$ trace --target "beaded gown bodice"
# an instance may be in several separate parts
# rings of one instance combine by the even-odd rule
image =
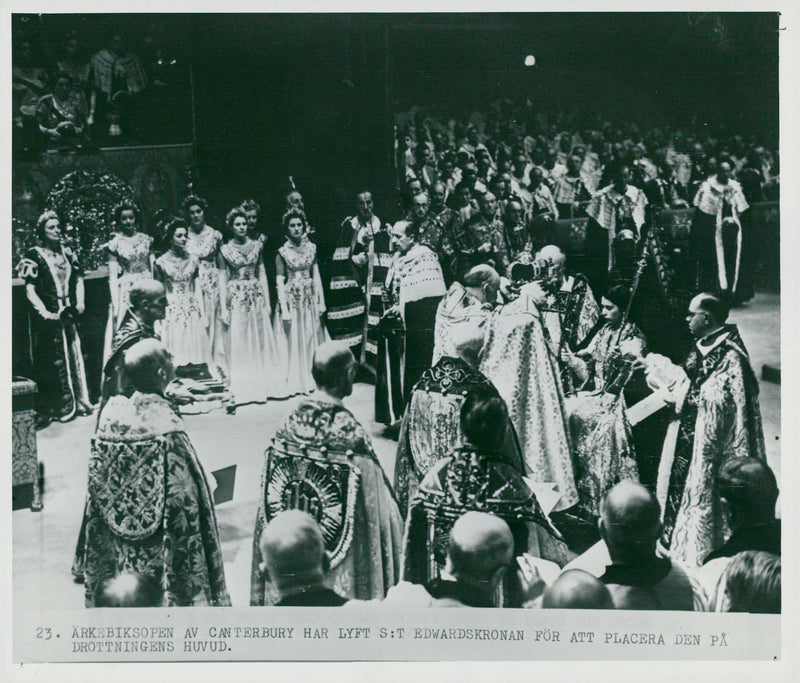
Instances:
[[[186,252],[196,259],[199,265],[199,279],[200,285],[204,292],[216,292],[218,288],[218,276],[215,258],[222,240],[222,233],[206,225],[200,233],[195,233],[193,229],[188,230]]]
[[[149,258],[152,241],[151,237],[143,233],[137,233],[130,237],[120,234],[116,235],[109,244],[109,250],[116,258],[120,266],[121,275],[145,273],[149,271]]]
[[[190,256],[182,258],[174,255],[170,252],[168,252],[157,259],[157,263],[166,276],[165,285],[168,294],[190,294],[192,291],[192,281],[198,270],[198,261],[194,256]]]
[[[230,242],[222,247],[221,253],[228,267],[228,277],[230,281],[249,280],[256,280],[258,276],[258,267],[261,261],[260,257],[261,251],[261,242],[255,241],[247,243],[243,247],[237,244]]]

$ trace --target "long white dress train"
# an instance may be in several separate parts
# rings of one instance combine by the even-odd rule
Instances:
[[[263,402],[268,398],[287,396],[284,378],[286,358],[285,339],[278,337],[272,327],[270,319],[270,305],[262,257],[262,242],[252,241],[243,250],[230,241],[220,249],[226,267],[224,283],[225,295],[225,308],[228,313],[229,325],[222,325],[221,337],[225,350],[225,365],[230,388],[236,403]]]
[[[217,340],[217,318],[220,304],[219,281],[219,274],[217,264],[217,258],[222,240],[222,235],[218,230],[206,225],[200,233],[195,233],[193,229],[189,228],[186,246],[187,253],[197,259],[199,267],[198,274],[198,283],[200,292],[203,298],[203,308],[206,333],[211,351],[211,357],[215,363],[222,357],[224,353],[222,340]]]
[[[285,267],[285,301],[279,300],[279,309],[276,314],[274,324],[277,338],[283,338],[287,350],[287,388],[289,395],[312,392],[316,386],[311,373],[314,352],[319,345],[330,339],[320,317],[326,311],[321,282],[316,261],[316,245],[306,239],[296,247],[287,241],[278,251]],[[284,319],[284,308],[288,309],[288,319]]]
[[[163,275],[162,279],[167,293],[168,304],[165,317],[160,326],[160,338],[173,357],[173,363],[176,368],[190,364],[206,364],[212,372],[211,351],[201,299],[197,291],[196,279],[199,267],[197,259],[192,256],[185,258],[176,257],[171,252],[167,252],[156,260],[156,264]]]

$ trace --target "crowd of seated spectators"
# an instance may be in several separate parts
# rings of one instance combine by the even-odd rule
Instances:
[[[177,99],[162,91],[174,91],[175,74],[162,72],[176,69],[177,60],[165,58],[169,50],[162,45],[162,36],[156,30],[139,46],[135,46],[125,29],[111,29],[99,39],[94,40],[75,31],[64,32],[58,39],[48,40],[42,32],[30,28],[14,32],[12,59],[14,147],[16,152],[29,153],[57,149],[91,149],[97,146],[150,142],[149,138],[168,135],[163,124],[172,120],[172,112],[164,104]],[[171,107],[186,105],[172,102]]]
[[[672,209],[691,208],[699,185],[715,172],[723,159],[729,161],[749,203],[779,199],[779,166],[777,150],[770,149],[753,136],[733,135],[706,125],[691,125],[680,128],[608,120],[595,112],[553,116],[535,112],[527,103],[523,105],[505,99],[490,103],[487,112],[476,112],[464,119],[416,108],[396,115],[398,180],[409,202],[418,182],[427,191],[439,180],[446,185],[450,208],[462,210],[489,188],[493,179],[501,178],[505,202],[515,196],[523,202],[529,220],[547,221],[585,216],[584,207],[593,194],[610,184],[610,169],[622,162],[632,170],[632,183],[644,191],[651,205]]]
[[[526,554],[514,560],[512,532],[501,518],[481,512],[466,512],[455,524],[450,534],[446,566],[442,576],[423,586],[403,581],[390,589],[385,600],[370,603],[390,607],[498,607],[498,588],[506,571],[518,571],[526,608],[711,611],[781,614],[781,566],[779,521],[775,522],[774,507],[778,492],[773,472],[760,461],[741,459],[730,461],[721,477],[723,487],[735,478],[738,519],[743,526],[762,523],[761,517],[741,519],[749,508],[740,501],[758,498],[760,509],[766,510],[767,524],[778,525],[777,536],[771,535],[769,548],[755,535],[732,550],[729,542],[710,556],[705,566],[694,570],[658,555],[655,547],[661,530],[659,505],[651,491],[631,480],[622,481],[605,495],[599,525],[603,540],[547,579],[541,560]],[[264,532],[260,542],[273,580],[282,588],[280,604],[302,606],[338,606],[349,602],[329,588],[322,536],[313,520],[304,513],[293,510],[278,514]],[[721,565],[708,566],[720,554],[728,553]],[[298,580],[297,566],[304,566],[308,571]],[[356,600],[351,605],[366,604]]]

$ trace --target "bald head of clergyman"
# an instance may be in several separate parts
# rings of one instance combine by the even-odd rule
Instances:
[[[131,608],[136,607],[156,607],[163,606],[163,591],[159,583],[154,577],[139,573],[124,573],[113,577],[106,577],[97,584],[93,598],[95,607]]]
[[[319,390],[339,399],[351,395],[357,367],[355,359],[348,346],[341,342],[332,341],[321,344],[315,351],[311,370],[312,376]]]
[[[288,510],[280,513],[272,519],[262,533],[259,543],[263,560],[259,568],[264,576],[274,585],[282,597],[288,593],[295,592],[300,589],[323,585],[328,566],[323,536],[317,524],[311,516],[299,510]]]
[[[601,536],[608,548],[611,559],[616,563],[628,563],[651,558],[655,555],[656,544],[661,531],[660,508],[655,496],[646,488],[640,484],[631,480],[625,480],[613,487],[603,499],[600,510],[599,528]]]
[[[540,250],[536,255],[536,259],[542,261],[549,261],[552,265],[552,275],[563,275],[566,269],[566,256],[562,250],[557,246],[553,245],[547,245]]]
[[[564,571],[544,592],[541,604],[541,608],[570,609],[613,609],[614,605],[611,595],[606,586],[598,579],[587,572],[577,569]]]
[[[164,319],[167,305],[167,299],[164,285],[156,279],[140,279],[132,285],[129,295],[131,307],[138,318],[147,326],[152,327],[156,321]]]
[[[502,581],[506,571],[513,558],[514,542],[511,530],[505,521],[493,515],[472,511],[464,514],[456,521],[451,531],[445,571],[457,581],[481,592],[486,596],[492,598]]]
[[[166,387],[175,377],[171,354],[167,350],[163,343],[153,338],[146,338],[137,342],[125,351],[123,357],[123,365],[126,375],[135,389],[143,393],[149,393],[162,394]]]

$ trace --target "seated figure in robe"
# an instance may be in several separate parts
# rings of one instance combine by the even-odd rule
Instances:
[[[564,400],[572,442],[575,477],[580,501],[578,512],[590,522],[595,522],[599,514],[599,506],[606,493],[622,479],[639,479],[630,425],[627,419],[623,389],[633,374],[633,366],[622,358],[625,350],[635,351],[632,355],[641,356],[644,345],[643,335],[635,324],[624,320],[622,314],[630,294],[625,288],[617,286],[611,288],[601,300],[604,322],[585,348],[574,354],[564,348],[564,359],[574,374],[574,384],[581,389]]]
[[[450,338],[452,355],[442,356],[433,368],[426,371],[414,389],[401,426],[394,473],[394,489],[402,515],[406,516],[408,503],[415,495],[420,481],[430,469],[464,442],[459,423],[460,409],[465,400],[478,390],[499,398],[498,390],[478,369],[480,355],[483,345],[483,332],[479,326],[470,322],[463,322],[452,330]],[[521,474],[525,474],[524,463],[515,430],[507,418],[502,449],[509,464]]]
[[[535,557],[542,557],[562,565],[572,557],[539,504],[535,494],[502,450],[508,413],[504,401],[484,390],[472,392],[463,403],[460,413],[460,427],[464,437],[463,444],[434,466],[421,482],[417,494],[411,502],[403,551],[403,580],[423,584],[438,578],[444,565],[450,532],[456,520],[468,511],[490,513],[506,521],[514,536],[514,557],[528,553]],[[507,573],[503,588],[502,605],[519,606],[521,598],[516,571]]]

